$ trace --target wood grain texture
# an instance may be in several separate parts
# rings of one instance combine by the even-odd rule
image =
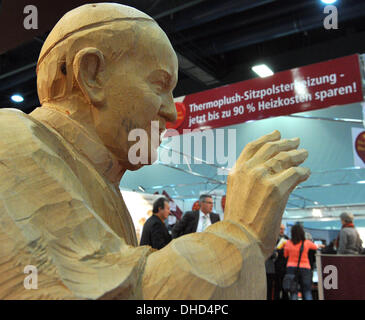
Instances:
[[[262,137],[246,146],[229,176],[224,220],[210,226],[202,233],[190,234],[174,240],[162,250],[157,251],[148,246],[138,247],[133,223],[119,190],[119,183],[126,170],[135,170],[150,163],[159,144],[151,138],[153,120],[162,131],[167,121],[174,121],[176,114],[172,93],[177,81],[178,68],[176,55],[166,35],[151,18],[135,9],[117,4],[95,4],[80,7],[65,15],[51,32],[42,49],[37,69],[38,91],[42,105],[29,115],[13,109],[1,109],[0,117],[0,299],[266,299],[265,259],[270,255],[274,247],[284,209],[290,192],[309,176],[309,170],[298,166],[308,157],[306,150],[297,150],[300,139],[282,140],[278,131]],[[133,128],[147,131],[148,163],[132,163],[127,153],[133,144],[127,137]],[[38,268],[38,289],[25,289],[23,283],[25,276],[23,268],[32,264]]]

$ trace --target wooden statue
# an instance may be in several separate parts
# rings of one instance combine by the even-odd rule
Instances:
[[[0,109],[0,299],[266,299],[266,287],[264,263],[273,250],[285,206],[290,192],[309,176],[309,169],[298,167],[307,157],[306,150],[297,150],[299,139],[281,140],[280,133],[276,131],[248,144],[243,151],[229,177],[224,221],[209,226],[205,232],[187,235],[173,241],[162,250],[156,251],[147,246],[138,247],[132,221],[119,190],[119,183],[126,170],[136,170],[144,164],[133,164],[128,157],[128,151],[135,141],[128,141],[128,133],[135,128],[145,129],[150,137],[146,143],[153,148],[148,157],[149,164],[160,142],[151,138],[151,121],[158,121],[160,134],[168,121],[175,121],[176,115],[172,93],[177,81],[178,68],[176,55],[166,35],[152,18],[136,9],[118,4],[103,3],[85,5],[68,12],[56,25],[44,43],[37,66],[37,85],[41,106],[28,115],[13,109]],[[29,265],[38,273],[32,289],[25,285]]]

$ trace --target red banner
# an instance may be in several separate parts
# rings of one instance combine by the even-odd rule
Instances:
[[[362,85],[359,55],[349,56],[277,73],[270,77],[248,80],[175,99],[175,103],[178,104],[179,118],[174,124],[170,123],[168,127],[175,129],[182,135],[186,129],[209,129],[232,125],[252,120],[256,120],[325,108],[332,106],[348,104],[363,101]],[[167,135],[170,135],[168,130]]]
[[[317,255],[318,283],[319,296],[320,300],[365,300],[365,279],[364,275],[365,265],[365,255]]]

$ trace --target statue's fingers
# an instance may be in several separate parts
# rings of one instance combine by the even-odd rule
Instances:
[[[252,158],[257,151],[264,145],[269,142],[280,140],[281,136],[280,132],[277,129],[269,134],[263,136],[254,141],[251,142],[247,144],[241,153],[237,161],[239,163],[244,162]]]
[[[284,151],[288,151],[299,148],[298,147],[300,142],[300,138],[295,138],[291,139],[285,139],[277,141],[269,142],[262,146],[250,160],[251,165],[256,165],[261,164],[274,157],[275,156],[279,153]]]
[[[282,194],[287,194],[287,193],[292,191],[297,185],[304,181],[308,179],[310,175],[310,169],[302,167],[292,167],[288,169],[287,169],[281,173],[276,175],[272,178],[273,183],[279,187]]]
[[[294,166],[294,167],[298,166],[305,161],[305,160],[308,156],[308,152],[304,149],[299,149],[301,150],[294,150],[282,152],[279,153],[272,158],[265,162],[264,165],[268,170],[274,174],[276,174],[280,173],[289,168]]]

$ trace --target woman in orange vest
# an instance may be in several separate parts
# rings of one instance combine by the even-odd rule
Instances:
[[[311,241],[305,239],[305,233],[303,227],[299,224],[295,224],[291,229],[291,239],[286,242],[284,249],[284,257],[288,258],[287,265],[287,274],[293,274],[297,273],[298,280],[304,300],[312,300],[312,273],[310,264],[308,256],[308,251],[311,249],[316,250],[320,247]],[[295,292],[290,292],[290,300],[298,300],[298,290],[294,291]],[[297,269],[300,252],[302,244],[303,247],[298,270]]]

